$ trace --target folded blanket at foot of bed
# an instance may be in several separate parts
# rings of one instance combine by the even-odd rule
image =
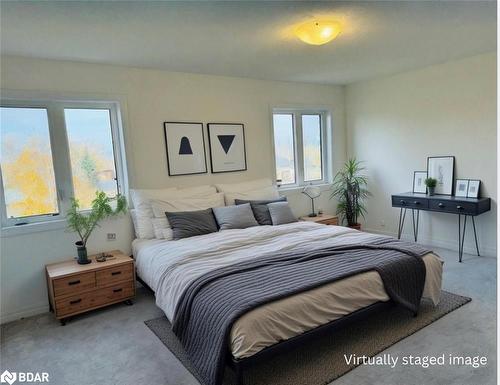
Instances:
[[[184,292],[177,305],[173,322],[173,329],[189,355],[193,364],[206,385],[217,385],[221,383],[228,351],[227,340],[233,324],[241,315],[261,305],[357,274],[369,271],[377,271],[381,277],[387,294],[396,303],[416,313],[420,303],[425,281],[426,270],[422,257],[430,251],[416,244],[409,243],[386,237],[377,237],[367,243],[354,245],[344,245],[315,250],[264,256],[211,271],[192,282]]]

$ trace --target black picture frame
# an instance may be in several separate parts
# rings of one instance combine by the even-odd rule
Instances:
[[[415,191],[415,181],[417,173],[420,173],[425,174],[425,178],[427,178],[427,171],[414,171],[413,180],[413,185],[412,192],[415,193],[420,193],[424,194],[427,192],[425,191]],[[425,183],[424,184],[425,186]]]
[[[204,174],[208,173],[207,161],[206,152],[205,137],[203,127],[203,123],[199,122],[175,121],[165,121],[163,125],[163,129],[165,142],[165,147],[167,163],[167,170],[169,176],[178,176],[189,175]],[[167,136],[167,124],[178,124],[183,125],[181,124],[192,125],[199,125],[200,127],[201,136],[203,145],[204,171],[191,172],[185,173],[174,173],[171,168],[171,160],[169,156],[169,144]]]
[[[207,130],[209,147],[210,159],[211,173],[215,174],[218,173],[239,172],[247,170],[247,162],[246,147],[245,128],[243,123],[216,123],[212,122],[207,124]],[[211,139],[211,134],[210,130],[211,126],[241,126],[242,131],[243,145],[243,155],[244,167],[238,169],[226,170],[222,170],[218,171],[214,170],[214,166],[213,145]]]
[[[469,179],[469,182],[467,192],[467,198],[474,198],[476,199],[480,197],[480,195],[481,181],[476,179]],[[477,188],[476,192],[472,197],[471,194],[469,193],[471,186],[471,182],[477,182]]]
[[[429,168],[431,160],[436,159],[447,159],[452,161],[451,173],[451,177],[449,174],[447,178],[450,184],[449,189],[448,191],[447,189],[445,193],[436,191],[434,195],[438,195],[453,196],[454,192],[455,174],[455,157],[453,156],[432,156],[427,158],[427,174],[428,178],[430,177],[434,177],[434,175],[431,175],[429,171],[430,167]]]

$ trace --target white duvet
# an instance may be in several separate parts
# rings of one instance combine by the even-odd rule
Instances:
[[[138,275],[155,291],[156,303],[164,312],[169,320],[173,319],[176,306],[183,292],[191,282],[209,271],[242,261],[257,258],[264,254],[282,252],[287,250],[316,249],[343,244],[362,243],[379,236],[339,226],[327,226],[309,222],[298,222],[279,226],[258,226],[245,229],[226,230],[216,233],[173,241],[153,240],[142,242],[134,241],[134,253]],[[430,297],[435,304],[438,304],[441,286],[441,270],[432,275],[428,272],[423,296]]]

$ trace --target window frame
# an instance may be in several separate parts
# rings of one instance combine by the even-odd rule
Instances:
[[[273,108],[271,113],[273,162],[274,162],[273,172],[275,180],[277,180],[276,165],[276,157],[274,127],[274,114],[285,114],[292,115],[293,131],[295,179],[295,183],[281,184],[278,187],[282,190],[300,188],[309,185],[320,185],[330,183],[330,169],[328,166],[328,159],[331,154],[331,147],[328,140],[329,136],[328,119],[329,111],[324,109],[308,108]],[[322,178],[317,180],[305,181],[303,138],[302,115],[320,115],[320,142],[322,174]]]
[[[69,144],[64,109],[104,109],[110,111],[110,122],[112,142],[116,176],[117,190],[119,194],[126,195],[127,181],[125,154],[123,136],[123,129],[121,119],[121,111],[119,101],[66,98],[43,98],[9,97],[0,98],[0,107],[19,108],[42,108],[47,110],[48,125],[57,200],[58,214],[46,214],[15,218],[7,217],[2,171],[0,166],[0,212],[2,229],[8,229],[13,227],[22,228],[27,225],[60,221],[66,219],[66,213],[71,204],[70,197],[74,196],[73,182]]]

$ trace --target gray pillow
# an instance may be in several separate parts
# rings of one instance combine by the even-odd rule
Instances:
[[[267,204],[272,221],[272,224],[275,225],[287,224],[288,223],[297,222],[297,218],[293,214],[290,207],[288,202],[277,202],[273,203]]]
[[[235,199],[235,204],[238,205],[249,203],[250,204],[255,217],[259,225],[272,225],[272,221],[271,218],[267,204],[276,202],[280,202],[287,201],[287,197],[282,197],[278,199],[268,200],[245,200]]]
[[[241,229],[254,226],[258,226],[258,223],[255,218],[251,208],[250,204],[246,204],[238,205],[221,207],[213,208],[214,215],[221,230],[230,229]]]
[[[165,212],[167,218],[173,231],[173,239],[176,240],[189,237],[217,232],[218,228],[211,208],[206,210],[179,212]]]

